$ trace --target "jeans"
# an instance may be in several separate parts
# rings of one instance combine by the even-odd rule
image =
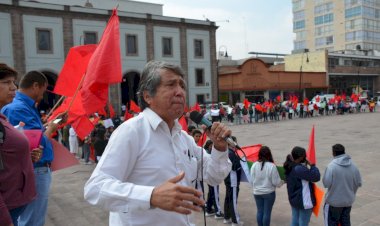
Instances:
[[[312,212],[312,209],[302,209],[296,208],[292,206],[292,217],[291,226],[308,226]]]
[[[51,180],[51,169],[48,167],[36,167],[34,170],[36,186],[37,196],[35,200],[28,204],[23,212],[20,216],[19,223],[20,226],[31,226],[29,225],[38,226],[43,226],[45,223],[45,217],[47,212],[48,200],[48,196],[50,188]]]
[[[90,145],[86,143],[84,143],[82,147],[82,148],[84,155],[84,159],[87,164],[89,162],[90,152]]]
[[[10,216],[11,214],[12,221],[14,226],[18,226],[18,219],[19,217],[25,209],[26,205],[22,205],[24,206],[19,207],[9,210]]]
[[[272,208],[274,204],[276,198],[276,194],[277,193],[273,192],[272,193],[261,195],[254,195],[255,200],[257,208],[257,215],[256,217],[258,226],[270,226]]]

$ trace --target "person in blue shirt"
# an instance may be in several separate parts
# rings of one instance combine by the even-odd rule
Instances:
[[[47,78],[41,73],[37,71],[30,71],[20,79],[20,86],[12,103],[5,106],[0,111],[5,115],[6,115],[10,123],[15,126],[21,122],[25,123],[24,129],[40,129],[45,131],[40,144],[43,148],[43,153],[40,161],[34,163],[34,171],[36,184],[37,198],[27,205],[26,208],[19,218],[19,225],[22,226],[27,225],[40,226],[44,225],[48,201],[48,194],[50,189],[51,179],[51,173],[50,166],[53,159],[53,148],[49,138],[57,130],[57,125],[52,122],[48,123],[46,129],[42,123],[39,112],[37,108],[38,103],[43,99],[43,95],[46,90],[48,83]]]

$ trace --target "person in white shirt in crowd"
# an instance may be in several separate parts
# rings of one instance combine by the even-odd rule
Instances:
[[[250,171],[251,179],[253,189],[253,193],[257,208],[257,213],[256,217],[258,226],[269,226],[270,224],[272,208],[274,204],[276,197],[275,189],[282,186],[284,182],[280,179],[279,173],[275,164],[274,163],[271,151],[267,146],[262,146],[259,151],[258,157],[258,161],[253,164]]]
[[[77,154],[79,149],[78,138],[77,140],[77,135],[73,127],[70,127],[69,132],[69,141],[70,153],[72,153],[75,157]]]
[[[142,72],[138,93],[139,105],[143,112],[119,126],[112,135],[100,161],[84,188],[84,198],[91,204],[100,206],[110,212],[109,225],[116,226],[142,226],[193,225],[191,212],[195,211],[200,212],[205,203],[201,196],[201,192],[195,189],[195,181],[203,176],[203,180],[207,183],[214,186],[222,182],[231,169],[231,163],[228,159],[227,144],[223,138],[230,135],[231,131],[224,125],[218,122],[213,123],[210,129],[205,132],[213,142],[211,155],[197,145],[192,137],[182,130],[177,118],[183,115],[186,97],[186,86],[183,70],[178,66],[159,61],[149,61]]]
[[[217,107],[212,107],[212,109],[210,111],[212,119],[212,122],[220,121],[220,109],[216,108]]]

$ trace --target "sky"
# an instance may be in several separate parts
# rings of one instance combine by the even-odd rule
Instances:
[[[142,0],[140,1],[163,4],[163,15],[177,17],[203,20],[208,19],[215,22],[219,27],[216,32],[216,49],[222,51],[227,50],[229,56],[235,59],[240,59],[252,56],[247,53],[251,51],[257,52],[276,53],[290,54],[293,47],[293,40],[295,36],[292,30],[292,7],[291,0],[241,0],[237,1],[229,0],[191,0],[187,1],[177,0]]]

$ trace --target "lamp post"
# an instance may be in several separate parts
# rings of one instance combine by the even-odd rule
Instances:
[[[309,60],[308,55],[309,49],[304,49],[302,53],[301,60],[300,70],[299,81],[299,98],[301,102],[303,99],[303,93],[301,87],[302,80],[303,66],[303,60],[305,52],[306,54],[306,63],[309,63]]]
[[[218,51],[217,66],[217,101],[219,104],[219,69],[220,57],[223,56],[223,58],[228,58],[227,49],[228,48],[224,45],[220,45],[222,46],[219,46]],[[220,54],[221,52],[221,48],[225,48],[225,51],[224,56]]]

